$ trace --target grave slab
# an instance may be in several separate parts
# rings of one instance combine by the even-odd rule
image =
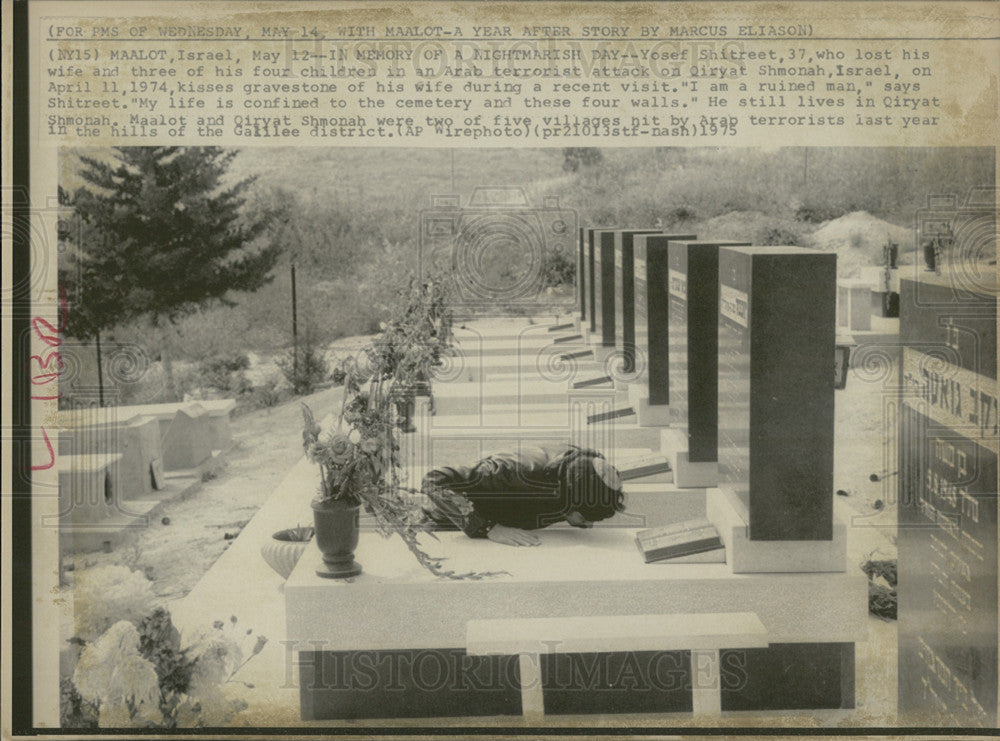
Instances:
[[[616,347],[622,355],[623,373],[634,374],[636,366],[636,351],[634,280],[634,253],[633,240],[636,235],[656,233],[662,231],[655,229],[620,229],[615,231],[614,253],[615,279]]]
[[[911,271],[900,282],[900,338],[898,484],[898,703],[901,722],[929,725],[995,728],[997,721],[998,691],[998,555],[997,512],[998,398],[996,347],[998,286],[995,265],[966,263],[944,266],[940,274]]]
[[[723,247],[719,253],[719,487],[736,495],[748,510],[749,539],[756,541],[830,540],[833,536],[833,380],[831,361],[835,356],[836,255],[795,247]]]
[[[595,323],[593,329],[598,335],[598,344],[605,357],[614,351],[615,341],[614,248],[615,230],[611,229],[594,230],[594,265],[593,270]]]
[[[60,414],[59,429],[59,455],[108,454],[121,454],[121,459],[117,468],[117,487],[124,499],[135,499],[163,488],[162,482],[157,482],[157,471],[162,472],[163,463],[158,421],[154,418],[137,416],[121,423],[117,422],[117,407],[102,407],[84,415],[75,412],[67,416]],[[71,427],[64,420],[72,420]]]
[[[692,616],[707,613],[755,613],[767,634],[761,639],[768,647],[780,643],[798,644],[804,658],[810,655],[812,643],[864,641],[867,623],[866,582],[865,574],[734,574],[728,564],[644,564],[634,545],[635,528],[604,527],[587,530],[553,527],[538,532],[543,545],[529,549],[501,548],[487,540],[472,540],[459,533],[442,532],[431,548],[456,568],[507,572],[501,576],[479,581],[440,581],[423,571],[398,539],[383,540],[374,533],[363,532],[356,554],[365,571],[349,583],[337,583],[314,576],[320,555],[308,550],[285,585],[287,637],[296,652],[308,651],[307,670],[299,676],[305,717],[333,717],[339,707],[364,700],[360,691],[350,698],[328,694],[346,689],[315,681],[314,663],[372,651],[399,651],[415,662],[417,652],[468,652],[466,637],[471,620],[584,619],[620,615],[624,626],[635,615],[669,615],[692,626]],[[649,647],[638,640],[634,645],[615,645],[607,661],[641,658],[640,650]],[[413,691],[402,690],[409,700],[383,707],[374,717],[388,717],[412,712]],[[412,619],[402,622],[383,605],[406,600]],[[821,679],[840,687],[844,670],[839,666],[822,668]],[[472,703],[467,715],[496,710],[480,710]],[[621,630],[617,639],[627,641],[628,630]],[[551,693],[551,681],[542,690]]]
[[[869,331],[871,327],[871,297],[872,291],[869,281],[862,279],[843,279],[838,281],[837,320],[838,326],[851,331]]]
[[[211,460],[213,456],[213,438],[208,425],[208,413],[199,405],[195,404],[178,410],[175,415],[162,440],[164,469],[168,471],[181,470],[193,470]]]
[[[719,248],[726,246],[749,246],[744,242],[680,240],[669,240],[668,245],[668,366],[670,433],[664,435],[663,450],[670,456],[675,472],[675,481],[681,486],[712,487],[718,484],[718,272]]]
[[[636,361],[636,383],[643,392],[637,400],[637,408],[642,414],[640,422],[643,426],[662,426],[669,423],[669,412],[658,412],[651,407],[666,407],[669,403],[669,278],[668,245],[671,240],[693,240],[697,237],[692,234],[675,233],[671,234],[638,234],[633,239],[633,266]]]
[[[577,319],[576,328],[580,328],[583,322],[587,320],[587,286],[586,277],[587,255],[587,229],[580,226],[578,237],[575,284],[578,302],[576,314]]]

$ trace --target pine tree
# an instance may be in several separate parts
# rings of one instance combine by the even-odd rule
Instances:
[[[76,225],[76,243],[61,275],[69,297],[68,333],[80,339],[96,339],[101,331],[132,320],[145,320],[164,337],[180,318],[216,301],[233,305],[230,291],[253,292],[269,281],[280,247],[277,243],[261,244],[257,240],[267,226],[267,213],[246,214],[243,195],[254,178],[229,183],[225,177],[236,151],[213,147],[129,147],[113,149],[115,163],[82,156],[80,176],[88,183],[68,198]],[[164,338],[160,348],[170,394],[175,397],[168,344]]]

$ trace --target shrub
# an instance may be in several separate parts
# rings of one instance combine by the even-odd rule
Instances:
[[[226,353],[202,360],[198,367],[202,384],[223,393],[233,393],[240,395],[248,393],[251,389],[251,385],[244,372],[250,367],[249,359],[245,353]]]
[[[766,246],[775,245],[801,246],[800,237],[796,232],[785,228],[772,226],[767,228],[764,232],[759,243]]]
[[[571,284],[575,281],[576,269],[575,260],[567,253],[559,249],[553,249],[548,252],[544,270],[544,287],[556,286],[566,284]]]
[[[261,385],[253,388],[251,394],[252,405],[258,408],[271,408],[277,405],[281,402],[281,394],[274,379],[269,379]]]
[[[697,218],[697,214],[692,208],[685,206],[678,206],[669,210],[663,218],[664,226],[671,227],[679,223],[692,221]]]
[[[808,223],[820,223],[837,218],[845,212],[841,209],[827,206],[807,205],[800,205],[795,212],[795,220]]]
[[[298,348],[297,364],[294,349],[287,352],[285,356],[278,359],[277,363],[283,374],[291,386],[295,395],[307,395],[311,393],[323,382],[329,378],[329,369],[323,354],[312,342],[306,341]]]

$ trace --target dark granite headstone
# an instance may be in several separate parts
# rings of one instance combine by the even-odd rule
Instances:
[[[602,229],[594,231],[594,269],[593,273],[594,291],[595,330],[598,335],[601,347],[614,347],[615,343],[614,270],[614,247],[615,235],[614,230]]]
[[[718,248],[725,246],[749,246],[747,242],[671,241],[668,248],[669,338],[668,366],[671,426],[686,432],[688,460],[693,463],[717,461],[718,417]]]
[[[898,702],[901,721],[925,725],[994,727],[997,722],[998,684],[998,606],[997,487],[998,418],[996,281],[981,277],[996,267],[986,265],[979,279],[944,270],[942,275],[928,274],[900,281],[900,337],[903,345],[900,369],[898,556]]]
[[[636,362],[635,309],[634,302],[634,236],[643,234],[658,233],[657,229],[624,229],[615,231],[615,302],[617,335],[616,340],[617,346],[623,352],[623,372],[634,373]]]
[[[637,352],[645,353],[645,363],[641,364],[639,381],[648,392],[648,404],[665,406],[669,401],[668,392],[668,281],[668,244],[670,240],[694,240],[697,236],[690,234],[638,234],[633,239],[635,341]]]
[[[587,319],[587,291],[586,287],[587,233],[587,229],[581,227],[579,230],[579,240],[577,252],[576,274],[576,278],[578,294],[578,310],[580,314],[581,321]]]
[[[596,254],[597,229],[593,228],[587,228],[587,253],[586,278],[588,298],[588,304],[589,328],[590,332],[597,332],[596,308],[595,271]]]
[[[720,248],[719,257],[719,473],[720,487],[738,497],[748,509],[750,540],[831,540],[833,535],[833,464],[836,255],[795,247]]]

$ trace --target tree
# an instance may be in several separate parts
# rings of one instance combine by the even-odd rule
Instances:
[[[236,151],[213,147],[115,147],[113,164],[92,157],[80,157],[83,166],[79,174],[88,184],[78,189],[68,201],[79,224],[77,241],[61,277],[73,301],[69,306],[68,332],[81,339],[99,338],[100,331],[130,320],[145,320],[161,334],[160,350],[170,396],[177,397],[171,365],[170,329],[181,318],[215,301],[234,305],[230,291],[253,292],[270,281],[281,243],[259,241],[271,215],[261,209],[251,214],[244,207],[244,195],[254,178],[231,182],[225,177]]]

